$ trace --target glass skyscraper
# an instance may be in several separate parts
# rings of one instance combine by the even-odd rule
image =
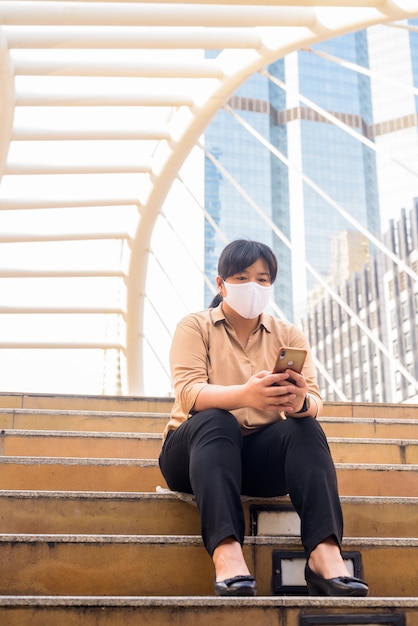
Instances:
[[[229,240],[245,237],[261,240],[274,248],[281,268],[275,287],[276,303],[287,318],[297,323],[304,317],[309,299],[318,282],[318,274],[329,284],[332,275],[336,244],[341,233],[356,228],[327,200],[327,196],[375,237],[388,226],[381,223],[382,193],[386,201],[389,187],[393,198],[396,194],[395,166],[388,158],[393,152],[396,132],[393,126],[400,115],[414,115],[407,134],[410,150],[417,152],[417,100],[399,103],[402,98],[392,85],[386,84],[379,90],[379,72],[385,76],[385,67],[379,66],[379,51],[385,42],[389,45],[392,65],[398,60],[398,79],[414,85],[418,76],[418,34],[404,30],[401,34],[403,45],[390,48],[391,38],[399,39],[399,29],[377,26],[318,44],[312,50],[292,53],[269,67],[267,72],[287,85],[286,91],[264,75],[257,74],[241,86],[229,103],[232,108],[288,159],[288,165],[281,161],[225,110],[220,111],[205,133],[205,145],[245,192],[292,244],[290,249],[274,232],[271,227],[210,161],[206,159],[205,182],[205,205]],[[211,277],[216,274],[216,259],[224,244],[208,225],[206,233],[206,271]],[[348,133],[340,125],[347,127],[378,147],[377,152]],[[354,71],[348,64],[374,69],[371,74]],[[336,118],[340,126],[323,117],[317,106]],[[370,245],[363,258],[358,258],[359,267],[365,263],[374,246]],[[405,173],[409,177],[410,203],[413,198],[411,174]],[[392,107],[385,106],[389,97],[395,101]],[[393,124],[381,127],[385,118]],[[316,108],[309,107],[309,101],[315,102]],[[211,297],[208,292],[206,305]]]

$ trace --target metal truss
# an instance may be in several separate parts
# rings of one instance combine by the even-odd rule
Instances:
[[[123,247],[123,263],[113,261],[100,269],[91,264],[57,269],[51,257],[50,268],[34,269],[26,256],[17,268],[0,267],[0,277],[12,279],[29,278],[113,277],[123,282],[122,304],[73,306],[59,302],[13,305],[2,299],[0,313],[53,314],[118,314],[126,328],[124,342],[65,342],[65,338],[48,341],[8,342],[0,338],[0,348],[110,348],[119,350],[126,360],[125,394],[141,394],[144,333],[144,300],[151,236],[165,200],[183,164],[216,113],[247,78],[288,53],[327,39],[370,26],[418,16],[418,0],[302,0],[290,3],[283,0],[202,0],[164,1],[2,0],[0,7],[0,211],[21,216],[55,210],[80,216],[78,228],[71,224],[55,233],[39,230],[31,234],[0,232],[0,243],[29,243],[115,241]],[[83,230],[83,211],[96,208],[114,214],[113,228],[99,223]],[[125,229],[120,226],[119,215],[127,208],[132,214]]]

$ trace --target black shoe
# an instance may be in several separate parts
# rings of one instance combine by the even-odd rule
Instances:
[[[347,576],[326,579],[312,571],[306,562],[305,571],[305,579],[307,584],[309,595],[314,596],[352,596],[363,597],[368,595],[368,584],[361,579]]]
[[[250,575],[239,575],[232,578],[226,579],[224,581],[216,582],[215,580],[215,594],[219,596],[255,596],[257,593],[257,585],[255,579]]]

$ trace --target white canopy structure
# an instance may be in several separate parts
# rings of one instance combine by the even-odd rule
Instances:
[[[115,278],[123,282],[122,303],[73,305],[64,302],[59,291],[43,300],[39,289],[36,298],[11,302],[4,290],[0,300],[0,321],[7,315],[117,315],[123,320],[125,341],[115,342],[77,341],[55,335],[42,342],[24,336],[10,340],[0,333],[0,350],[67,348],[115,349],[121,353],[126,363],[126,378],[121,387],[126,394],[142,394],[143,314],[150,241],[156,219],[179,170],[218,110],[223,107],[239,86],[254,73],[287,54],[320,41],[377,24],[418,17],[418,0],[301,0],[293,2],[282,0],[196,0],[143,2],[139,0],[2,0],[0,7],[0,214],[16,215],[21,224],[39,214],[37,229],[0,230],[0,244],[20,244],[20,262],[7,262],[0,258],[0,280],[90,277]],[[48,267],[33,268],[27,244],[59,242],[66,245],[83,242],[91,246],[113,241],[122,247],[123,263],[114,255],[105,268],[90,263],[80,267],[77,257],[68,267],[57,267],[52,253]],[[49,211],[80,215],[80,210],[97,209],[114,215],[113,226],[99,222],[92,228],[75,227],[71,218],[55,232],[41,227]],[[122,220],[126,208],[133,212],[135,219]],[[217,50],[217,54],[205,59],[206,50]]]

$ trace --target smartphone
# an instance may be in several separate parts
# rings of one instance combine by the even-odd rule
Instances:
[[[281,347],[278,352],[278,355],[274,366],[273,373],[279,373],[283,372],[287,369],[291,369],[299,373],[302,371],[302,370],[307,353],[307,351],[303,349],[287,347]]]

